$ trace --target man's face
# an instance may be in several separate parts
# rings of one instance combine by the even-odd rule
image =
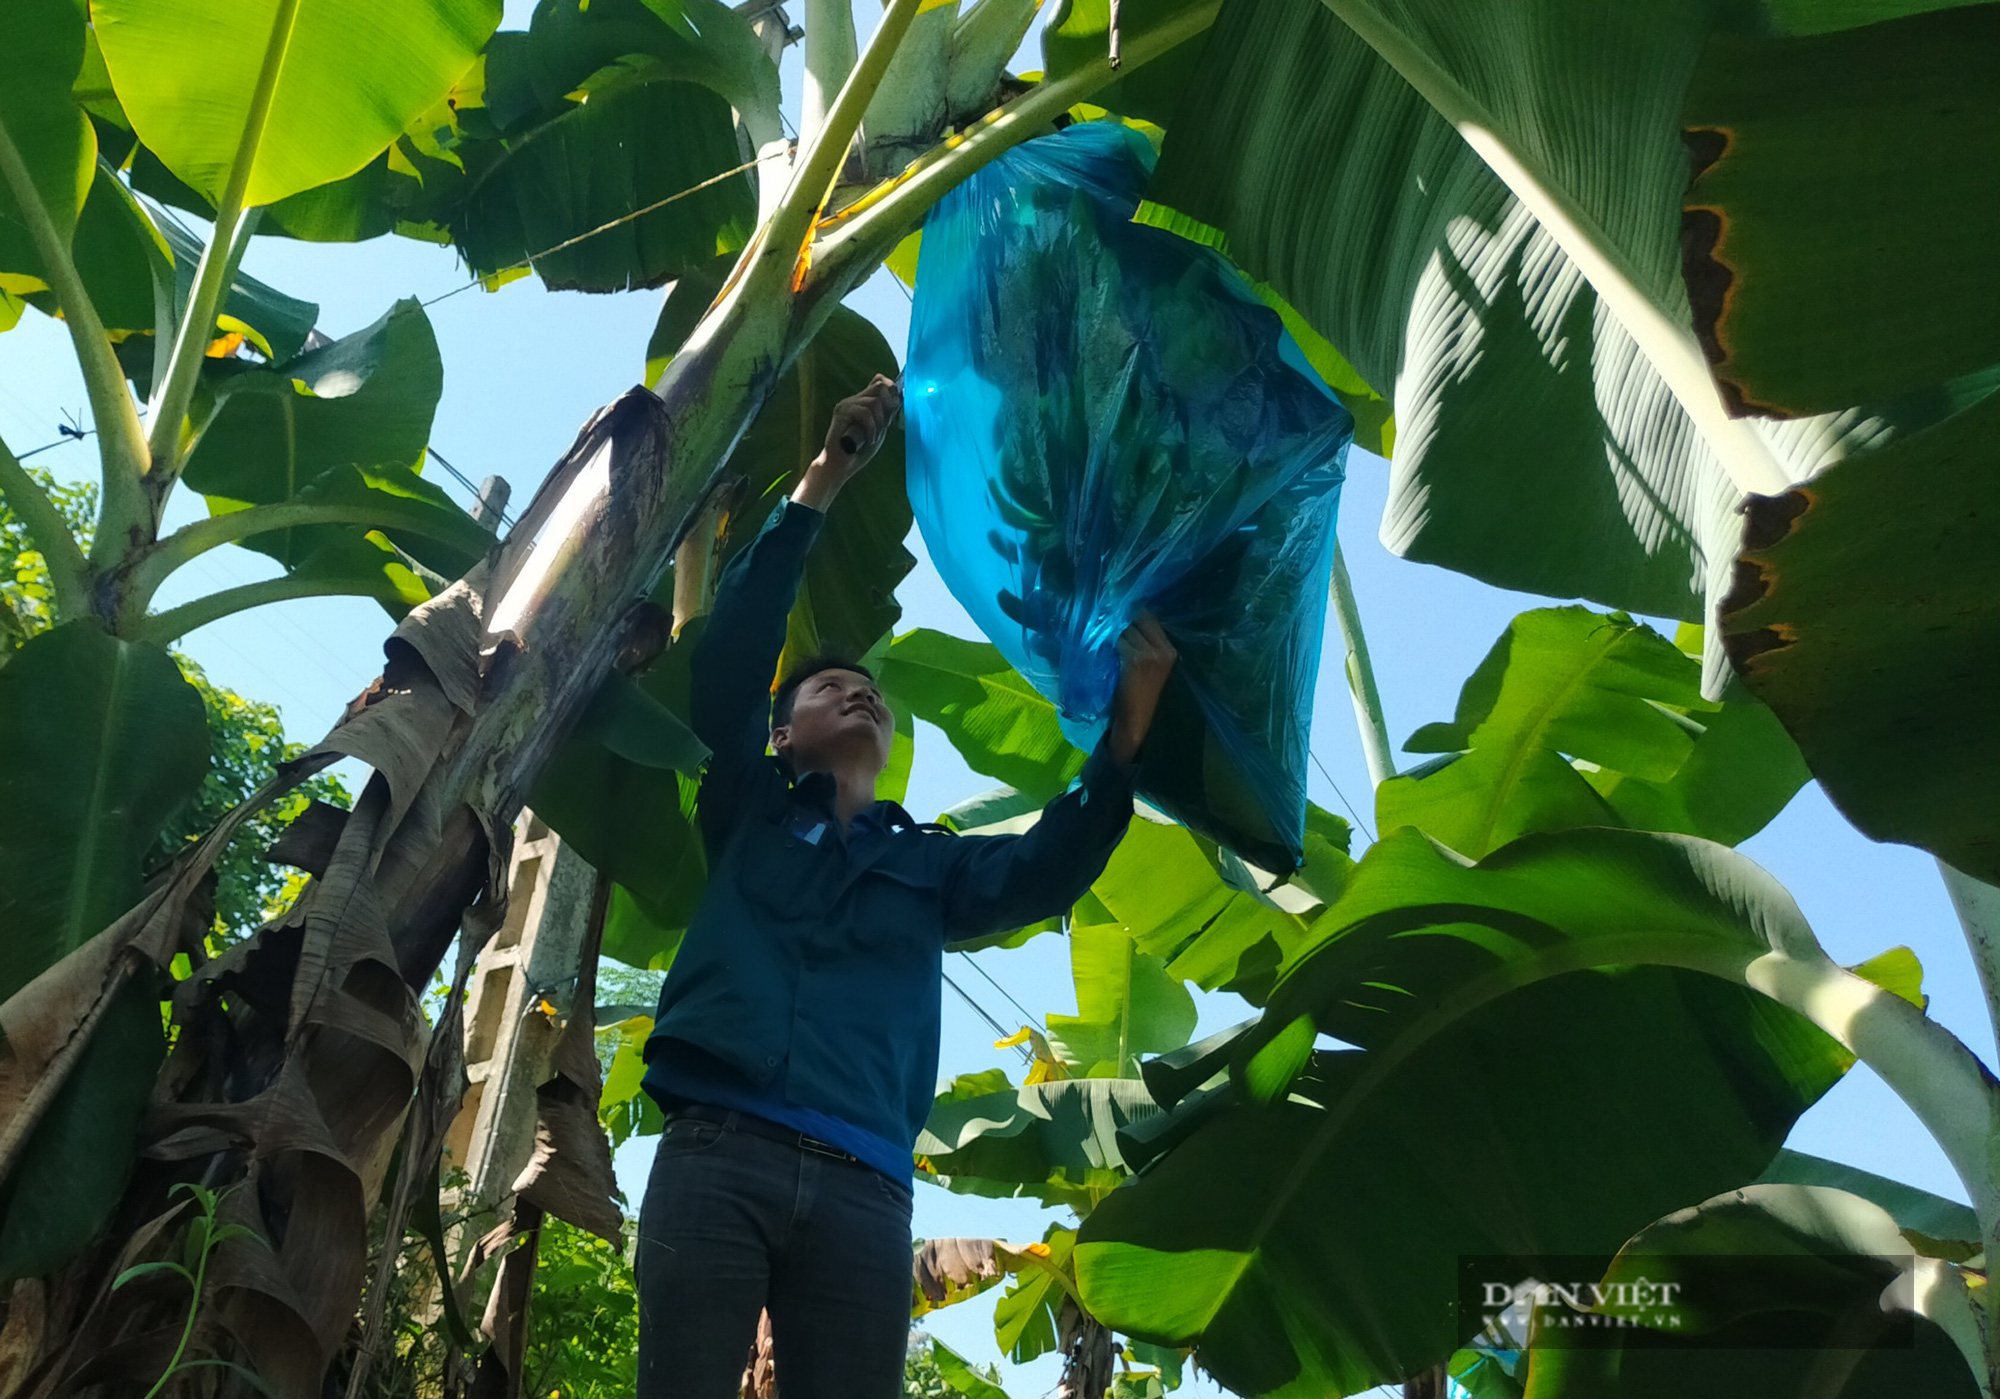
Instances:
[[[828,669],[809,676],[794,693],[790,722],[772,731],[773,750],[791,759],[797,771],[826,770],[865,754],[878,770],[886,766],[893,736],[893,714],[872,680],[854,670]]]

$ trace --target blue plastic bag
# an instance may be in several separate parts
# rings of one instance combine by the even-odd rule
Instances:
[[[976,173],[935,207],[924,225],[905,372],[909,497],[932,558],[948,586],[1013,666],[1058,706],[1067,736],[1087,750],[1105,730],[1118,673],[1117,638],[1142,609],[1155,612],[1182,657],[1143,751],[1138,787],[1159,808],[1266,869],[1294,868],[1302,851],[1310,706],[1322,637],[1337,504],[1353,422],[1242,275],[1212,250],[1131,220],[1154,162],[1145,138],[1116,123],[1087,122],[1019,146]]]

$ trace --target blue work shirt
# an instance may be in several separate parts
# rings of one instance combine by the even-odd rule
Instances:
[[[643,1086],[666,1111],[694,1101],[746,1111],[826,1140],[893,1176],[909,1177],[912,1145],[930,1112],[936,1088],[943,953],[948,943],[1027,925],[1066,910],[1101,872],[1131,818],[1133,766],[1113,762],[1102,744],[1087,760],[1077,785],[1047,804],[1037,825],[1017,836],[960,836],[914,822],[895,802],[877,802],[843,831],[835,813],[835,782],[823,772],[794,780],[786,763],[767,755],[771,686],[807,556],[825,517],[787,500],[724,572],[692,662],[691,725],[712,752],[700,782],[696,814],[709,861],[709,882],[661,992]]]

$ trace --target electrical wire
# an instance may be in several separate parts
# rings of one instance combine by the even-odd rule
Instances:
[[[961,950],[956,954],[961,957],[1006,999],[1038,1032],[1046,1034],[1045,1026],[988,973],[969,953]]]
[[[988,1024],[1001,1040],[1009,1038],[1010,1032],[997,1020],[955,980],[947,973],[941,973],[946,984],[950,986],[966,1004]],[[1033,1062],[1034,1055],[1025,1045],[1016,1045],[1016,1050],[1022,1054],[1024,1062]]]
[[[482,491],[470,479],[433,447],[427,445],[425,449],[428,455],[442,466],[446,472],[470,494],[477,505],[482,499]],[[504,508],[496,512],[501,526],[505,529],[511,529],[516,521]]]
[[[500,269],[421,302],[421,306],[428,307],[477,286],[486,285],[492,278],[511,273],[532,271],[534,263],[729,179],[753,169],[761,163],[778,158],[791,159],[794,147],[788,146],[784,151],[772,151],[710,177],[674,194],[622,215],[529,256],[523,261]]]
[[[1314,752],[1309,749],[1309,757],[1332,788],[1343,806],[1349,811],[1357,828],[1361,830],[1372,845],[1378,839]]]

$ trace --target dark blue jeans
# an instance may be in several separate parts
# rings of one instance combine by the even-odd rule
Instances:
[[[900,1399],[911,1312],[911,1188],[870,1167],[705,1121],[676,1117],[662,1134],[641,1208],[635,1269],[639,1304],[638,1399],[735,1399],[763,1308],[770,1310],[778,1386],[785,1399]]]

